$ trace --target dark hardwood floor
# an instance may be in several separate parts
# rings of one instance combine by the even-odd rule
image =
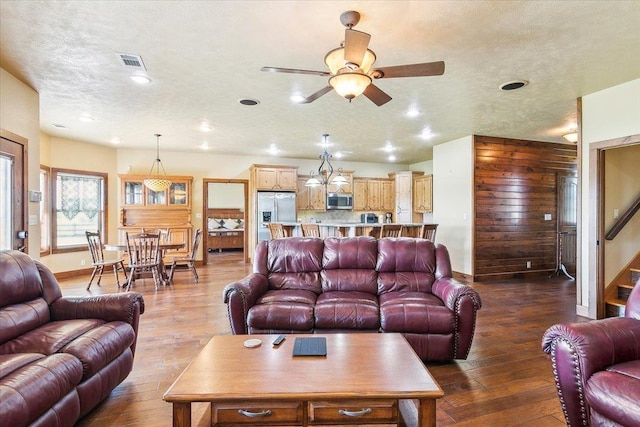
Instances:
[[[482,296],[483,307],[479,312],[472,350],[467,360],[427,366],[446,394],[437,404],[437,426],[564,426],[564,419],[556,393],[549,359],[541,349],[541,338],[545,330],[554,323],[587,320],[575,315],[576,296],[575,282],[556,277],[551,279],[503,281],[471,284]],[[224,285],[248,274],[252,267],[242,262],[240,251],[209,255],[210,264],[198,267],[200,282],[195,285],[189,272],[176,273],[173,285],[156,290],[151,280],[139,281],[133,290],[143,293],[146,307],[141,319],[133,372],[102,404],[80,422],[79,426],[172,426],[172,406],[162,400],[162,395],[212,335],[231,334],[222,297]],[[63,295],[84,295],[117,292],[113,277],[106,273],[101,287],[93,285],[90,292],[85,290],[88,275],[61,280]],[[193,404],[194,418],[199,426],[207,425],[208,404]]]

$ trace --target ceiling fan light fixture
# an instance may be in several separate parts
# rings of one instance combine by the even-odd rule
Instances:
[[[344,72],[334,76],[329,79],[329,83],[336,91],[341,96],[350,100],[362,94],[365,90],[372,82],[371,78],[365,74],[358,72]]]
[[[342,47],[331,50],[325,57],[324,60],[332,75],[336,75],[342,69],[347,65],[344,54],[345,54],[345,49]],[[360,69],[364,74],[368,73],[371,67],[376,60],[376,56],[374,52],[368,49],[367,49],[362,60],[362,64],[358,64]]]

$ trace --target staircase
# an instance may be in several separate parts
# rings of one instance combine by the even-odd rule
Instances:
[[[631,262],[625,266],[612,282],[605,290],[605,317],[620,317],[624,316],[626,304],[628,297],[635,285],[640,279],[640,252],[638,252]]]

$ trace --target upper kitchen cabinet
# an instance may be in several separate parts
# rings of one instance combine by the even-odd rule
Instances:
[[[413,211],[420,213],[431,213],[433,208],[432,203],[432,175],[424,175],[419,177],[414,177],[413,194]]]
[[[332,183],[327,184],[327,193],[353,193],[353,171],[334,171],[334,173],[330,179],[333,180],[336,176],[341,175],[346,179],[347,183],[340,186]]]
[[[299,175],[297,179],[297,183],[296,200],[297,210],[305,210],[326,211],[326,194],[324,186],[317,186],[311,187],[305,185],[310,176],[306,175]]]
[[[353,210],[386,211],[393,211],[394,205],[394,181],[390,179],[378,178],[353,178],[353,189],[354,199]]]
[[[258,191],[296,191],[297,171],[297,167],[289,166],[259,165],[258,164],[250,166],[251,180],[253,184],[253,188]]]
[[[166,190],[156,192],[147,188],[143,183],[147,175],[140,175],[120,174],[119,177],[121,181],[121,200],[123,206],[190,206],[191,202],[190,200],[192,177],[180,176],[169,176],[167,177],[172,183],[170,187]]]

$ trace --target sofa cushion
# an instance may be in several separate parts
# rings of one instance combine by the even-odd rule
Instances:
[[[268,291],[256,300],[256,305],[261,304],[268,304],[276,302],[299,303],[311,305],[315,304],[318,295],[308,290],[301,290],[291,289],[289,290],[276,291],[272,290]]]
[[[375,330],[379,329],[380,324],[379,317],[379,308],[376,296],[369,293],[352,291],[335,291],[333,292],[325,292],[318,297],[315,308],[315,327],[318,329],[370,329]]]
[[[47,302],[42,298],[36,298],[32,300],[3,307],[0,311],[0,344],[3,344],[32,330],[50,321],[50,311]]]
[[[621,425],[640,425],[640,359],[610,366],[606,371],[597,372],[588,380],[585,389],[585,395],[587,402],[591,409],[604,417]]]
[[[312,330],[314,321],[313,314],[313,305],[301,303],[289,302],[274,302],[267,304],[261,304],[255,305],[249,310],[247,318],[247,324],[249,328],[249,333],[256,333],[256,331],[302,331],[307,332]]]
[[[431,288],[435,278],[436,264],[434,243],[424,239],[402,238],[384,238],[378,240],[378,255],[376,267],[378,274],[378,293],[406,291],[431,293]]]
[[[286,239],[276,239],[268,241],[268,253],[266,265],[270,289],[302,289],[309,290],[317,294],[321,292],[320,272],[322,268],[323,242],[321,238],[301,238],[295,237]]]
[[[116,321],[104,324],[88,331],[72,341],[62,349],[62,352],[74,355],[82,362],[83,368],[83,380],[87,379],[95,374],[124,352],[131,346],[135,339],[135,333],[132,327],[124,322]]]
[[[74,320],[56,321],[47,323],[10,341],[0,345],[0,354],[15,353],[41,353],[49,355],[59,352],[62,348],[81,335],[105,323],[103,320],[91,319],[72,319]]]
[[[75,393],[70,398],[78,399],[75,388],[80,382],[82,377],[82,364],[77,358],[68,354],[56,354],[39,358],[9,373],[0,380],[0,413],[2,413],[2,424],[9,426],[20,426],[27,425],[37,419],[68,394]],[[2,364],[17,366],[8,354],[2,360]],[[19,359],[24,360],[22,355],[15,355]],[[79,408],[79,403],[76,402],[75,407]]]
[[[382,329],[387,332],[398,332],[432,334],[452,334],[455,329],[455,316],[444,304],[440,299],[433,295],[420,292],[394,292],[380,295],[380,320]]]

